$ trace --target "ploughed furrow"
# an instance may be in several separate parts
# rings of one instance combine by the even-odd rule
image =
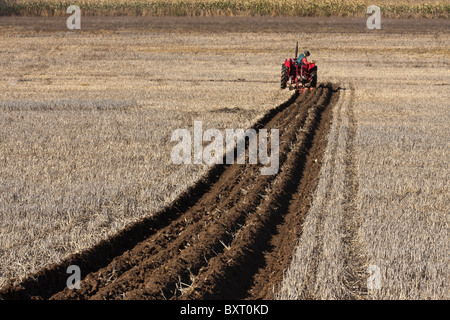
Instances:
[[[183,290],[182,299],[269,299],[273,298],[274,287],[281,282],[284,269],[288,267],[293,250],[299,234],[303,217],[309,208],[310,198],[318,179],[320,158],[326,144],[326,137],[331,119],[331,107],[337,100],[337,88],[329,85],[321,93],[317,99],[312,99],[302,107],[307,113],[307,117],[301,126],[295,128],[296,134],[293,145],[277,177],[269,187],[265,197],[253,214],[249,214],[241,228],[235,233],[231,242],[222,253],[215,257],[192,278],[192,282]]]
[[[246,153],[246,164],[214,165],[205,178],[178,199],[168,208],[145,221],[138,223],[94,248],[41,271],[15,286],[11,285],[0,291],[0,298],[71,299],[162,299],[271,298],[273,286],[281,282],[283,270],[287,267],[300,231],[301,216],[305,213],[317,178],[321,153],[329,125],[329,109],[338,98],[338,89],[330,84],[322,84],[316,89],[295,95],[286,103],[272,110],[254,125],[254,129],[279,129],[279,172],[274,175],[260,175],[261,164],[250,165]],[[71,290],[65,287],[66,267],[72,264],[80,265],[83,277],[80,289]]]
[[[213,212],[206,211],[202,208],[198,208],[203,218],[185,233],[179,236],[176,242],[168,246],[167,250],[159,252],[153,259],[161,264],[156,268],[152,265],[143,264],[137,268],[140,272],[145,268],[146,278],[144,284],[127,293],[127,297],[140,299],[147,298],[173,298],[182,293],[192,277],[199,272],[200,268],[208,264],[209,260],[221,253],[226,249],[225,243],[230,242],[234,232],[244,223],[247,216],[255,211],[264,198],[268,187],[275,176],[263,176],[259,174],[259,166],[249,166],[240,182],[236,184],[228,197],[222,200],[223,196],[216,197],[216,202],[213,207]],[[295,135],[295,129],[303,124],[307,117],[306,109],[300,110],[298,102],[279,122],[275,121],[273,125],[282,127],[280,150],[280,164],[284,163]],[[111,293],[107,287],[108,292],[102,292],[96,299],[107,296]],[[118,281],[114,287],[120,287],[122,281]],[[182,242],[182,246],[178,245],[182,239],[188,239]],[[224,179],[231,181],[225,174]]]
[[[54,299],[91,297],[95,299],[116,299],[120,298],[139,299],[166,299],[176,296],[182,292],[181,287],[190,280],[191,274],[195,273],[213,257],[225,249],[223,245],[232,230],[243,223],[246,214],[255,210],[262,198],[265,187],[277,176],[268,176],[260,175],[260,165],[249,165],[247,160],[246,165],[231,165],[222,175],[219,181],[197,203],[169,225],[139,244],[137,248],[130,255],[134,261],[127,264],[133,266],[121,274],[117,274],[115,265],[124,259],[118,256],[110,265],[87,277],[83,282],[80,290],[67,290],[55,296]],[[264,128],[280,128],[280,166],[283,162],[295,134],[295,128],[299,126],[305,121],[307,108],[302,108],[303,112],[298,112],[304,98],[306,102],[320,95],[322,89],[302,95],[288,108],[278,113]],[[241,201],[244,197],[243,192],[247,194],[246,201]],[[99,282],[99,278],[112,280]],[[292,124],[292,119],[296,119],[296,125]],[[143,249],[146,254],[140,254]]]

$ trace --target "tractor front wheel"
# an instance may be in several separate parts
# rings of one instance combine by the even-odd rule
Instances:
[[[288,70],[285,64],[282,65],[281,74],[281,83],[280,85],[281,89],[285,89],[287,87],[288,75]]]

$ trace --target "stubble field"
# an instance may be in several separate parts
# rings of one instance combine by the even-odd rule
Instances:
[[[364,18],[187,18],[115,18],[85,17],[81,31],[66,31],[64,18],[1,18],[0,116],[0,286],[15,277],[19,286],[4,287],[1,297],[80,298],[279,298],[283,299],[448,298],[449,126],[449,24],[447,19],[383,20],[382,30],[367,30]],[[174,165],[170,158],[172,131],[178,128],[192,129],[193,121],[202,121],[205,128],[247,128],[255,125],[289,129],[282,132],[280,149],[285,151],[279,174],[271,180],[261,180],[253,166],[233,166],[210,172],[206,165]],[[310,50],[319,67],[320,88],[291,98],[293,92],[279,91],[279,69],[285,58],[292,56],[296,40]],[[101,252],[104,261],[87,264],[82,292],[63,290],[64,280],[52,284],[40,270],[48,266],[50,273],[64,270],[65,263],[83,260],[95,244],[90,257]],[[184,207],[171,203],[209,171],[210,178],[194,191]],[[125,227],[131,232],[144,217],[143,231],[129,242],[116,235]],[[369,265],[379,271],[381,282],[379,289],[367,290]],[[99,242],[115,235],[117,247],[106,250]],[[219,278],[242,285],[225,292]],[[148,218],[166,208],[168,218]],[[231,270],[249,266],[240,279]],[[249,249],[261,253],[255,257],[244,252]]]

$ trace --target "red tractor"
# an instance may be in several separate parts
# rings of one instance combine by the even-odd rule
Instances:
[[[317,67],[314,61],[304,64],[298,65],[296,61],[298,57],[298,42],[297,42],[295,55],[294,59],[285,60],[281,70],[281,89],[285,89],[288,85],[290,90],[299,90],[306,87],[315,88],[317,84]]]

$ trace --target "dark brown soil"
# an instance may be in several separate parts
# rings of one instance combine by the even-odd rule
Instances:
[[[256,124],[254,128],[280,129],[280,169],[276,175],[266,176],[260,174],[260,165],[218,165],[213,167],[205,178],[181,196],[169,207],[154,216],[129,227],[113,237],[84,252],[30,276],[19,285],[10,285],[0,290],[0,299],[206,299],[272,299],[273,289],[280,283],[285,269],[289,264],[294,248],[301,231],[301,224],[311,201],[311,195],[317,182],[321,159],[331,119],[331,108],[338,99],[339,87],[329,84],[322,84],[317,89],[294,95],[292,99],[272,110]],[[73,264],[80,266],[83,278],[79,291],[66,289],[66,267]]]

